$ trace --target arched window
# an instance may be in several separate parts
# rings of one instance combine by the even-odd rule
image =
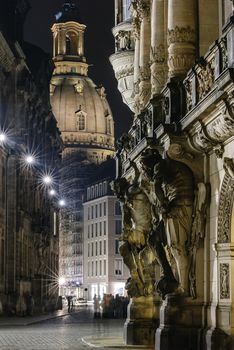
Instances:
[[[78,35],[74,32],[67,32],[66,35],[66,54],[69,55],[78,55],[78,49],[77,51],[78,45]]]
[[[78,130],[80,131],[84,131],[85,129],[85,115],[81,113],[82,114],[78,114],[78,118],[77,122]]]

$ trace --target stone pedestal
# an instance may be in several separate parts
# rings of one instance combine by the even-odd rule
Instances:
[[[154,296],[147,297],[140,297],[131,299],[128,309],[128,317],[125,323],[124,330],[124,340],[127,345],[153,345],[155,342],[155,332],[159,324],[159,317],[160,301]]]
[[[175,294],[168,294],[160,309],[160,325],[156,332],[155,346],[155,350],[196,350],[200,349],[203,342],[203,330],[202,323],[203,305],[193,301],[187,300],[187,299]]]

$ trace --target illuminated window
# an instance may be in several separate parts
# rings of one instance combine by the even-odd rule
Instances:
[[[78,118],[77,122],[78,126],[78,130],[80,131],[84,131],[85,129],[85,118],[84,114],[80,113],[77,118]]]
[[[119,240],[115,240],[115,254],[119,254],[119,242],[120,244]]]

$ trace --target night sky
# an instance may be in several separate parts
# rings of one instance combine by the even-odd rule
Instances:
[[[112,67],[109,61],[109,57],[114,51],[114,39],[112,35],[111,29],[114,25],[114,0],[76,0],[71,2],[76,3],[79,9],[81,19],[83,24],[87,25],[85,40],[85,51],[87,62],[92,65],[89,69],[89,75],[97,85],[102,85],[106,88],[107,98],[110,104],[114,116],[115,124],[116,138],[120,137],[122,133],[127,131],[129,127],[132,114],[128,108],[123,102],[120,94],[117,89],[117,84]],[[52,55],[52,38],[51,27],[55,20],[54,16],[61,8],[62,4],[67,1],[57,0],[29,0],[31,7],[26,20],[25,27],[25,40],[39,46],[44,50]]]

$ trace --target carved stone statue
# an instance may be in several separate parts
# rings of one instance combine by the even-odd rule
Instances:
[[[123,232],[121,237],[122,243],[120,247],[120,254],[123,256],[124,262],[128,267],[132,278],[127,281],[126,288],[130,296],[133,297],[152,295],[154,292],[154,286],[155,280],[154,265],[156,261],[148,244],[148,237],[152,229],[151,216],[151,205],[146,195],[139,186],[138,180],[139,178],[139,172],[134,164],[135,173],[135,177],[132,183],[128,183],[126,179],[121,178],[114,181],[112,187],[121,203],[123,218]]]
[[[182,291],[188,294],[189,288],[189,275],[190,259],[187,245],[190,240],[192,225],[192,219],[194,199],[194,182],[193,175],[189,167],[182,163],[171,159],[168,157],[164,160],[158,153],[158,155],[154,169],[154,176],[153,176],[155,191],[159,204],[159,212],[164,222],[167,238],[167,245],[176,265],[176,277],[180,284]]]
[[[157,163],[161,158],[157,150],[153,149],[148,149],[143,152],[140,159],[141,169],[141,173],[139,181],[141,187],[147,196],[151,205],[151,216],[152,230],[149,236],[148,240],[148,244],[155,258],[161,267],[162,273],[160,280],[156,283],[156,288],[159,294],[164,298],[167,293],[171,293],[175,291],[178,287],[178,283],[174,276],[171,266],[166,255],[165,247],[167,244],[167,240],[165,232],[164,221],[160,218],[159,207],[160,209],[160,204],[156,195],[154,181],[152,181],[154,174],[154,168]]]

